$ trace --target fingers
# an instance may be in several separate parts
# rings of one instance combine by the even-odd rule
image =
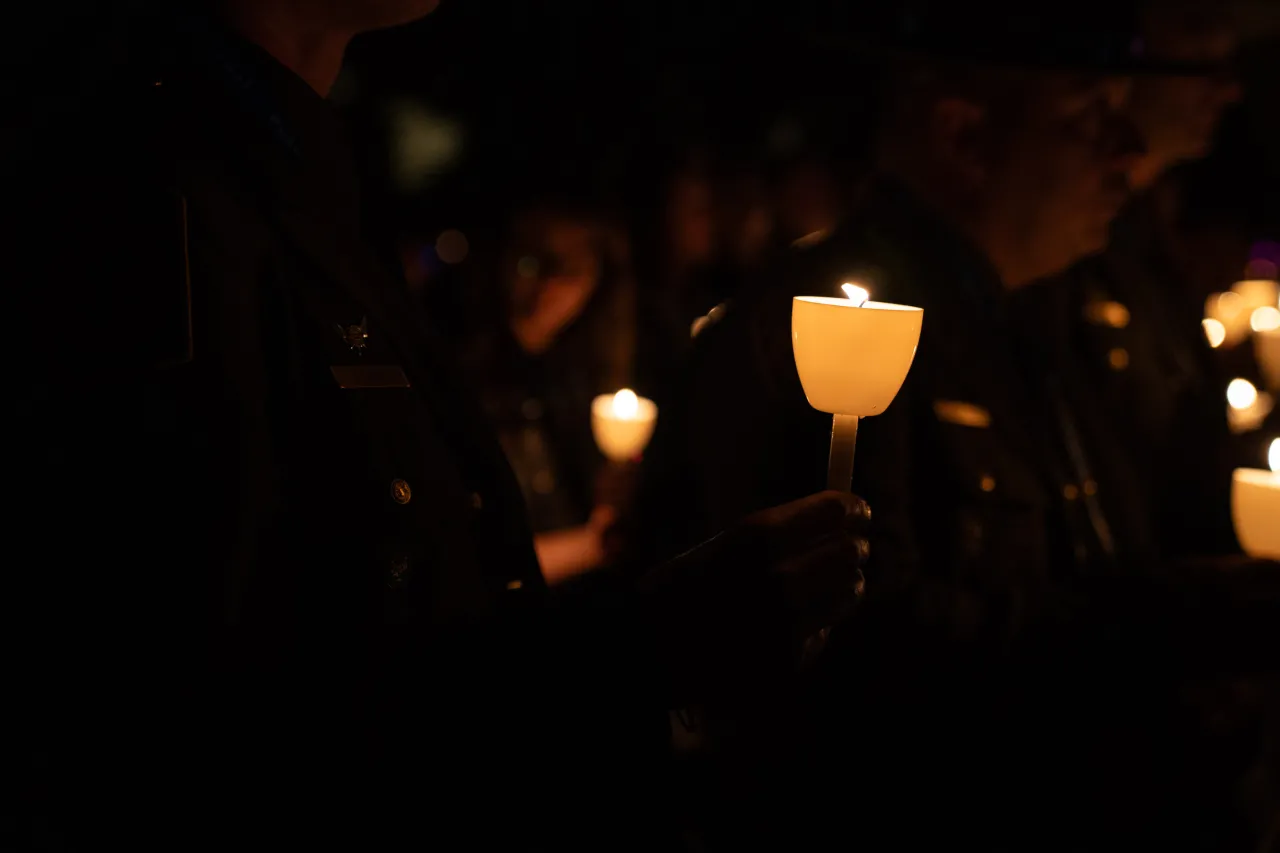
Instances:
[[[870,506],[856,495],[833,491],[826,491],[764,511],[748,519],[748,523],[762,528],[779,554],[787,554],[796,549],[802,549],[826,537],[850,531],[863,531],[870,519]]]
[[[810,585],[817,590],[840,587],[857,574],[870,556],[870,544],[864,537],[848,534],[839,534],[827,537],[782,563],[779,570],[782,575]]]
[[[870,545],[865,538],[847,533],[826,538],[810,549],[785,562],[779,569],[779,579],[788,608],[796,618],[801,629],[827,626],[840,617],[863,592],[866,583],[861,568],[870,555]]]

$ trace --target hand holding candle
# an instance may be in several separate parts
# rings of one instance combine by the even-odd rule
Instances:
[[[592,432],[598,447],[604,456],[614,462],[624,462],[634,459],[644,451],[653,435],[657,416],[657,407],[652,401],[637,395],[631,389],[623,389],[614,394],[597,396],[592,403]]]
[[[1244,551],[1252,557],[1263,559],[1280,560],[1280,437],[1270,441],[1268,457],[1270,471],[1255,469],[1237,469],[1234,473],[1232,493],[1232,514],[1235,531]]]
[[[867,301],[868,292],[855,284],[846,284],[842,288],[849,298],[801,297],[793,298],[792,330],[793,353],[799,377],[811,407],[834,415],[827,488],[846,492],[850,491],[858,418],[882,413],[896,396],[911,366],[919,339],[923,314],[920,308]]]

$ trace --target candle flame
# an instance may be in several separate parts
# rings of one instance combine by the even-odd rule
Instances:
[[[1251,327],[1254,332],[1266,332],[1280,329],[1280,308],[1272,306],[1263,306],[1254,310],[1251,315],[1250,322]]]
[[[1227,399],[1229,404],[1233,409],[1240,410],[1248,409],[1257,402],[1258,394],[1256,387],[1246,379],[1238,378],[1230,382],[1227,389]]]
[[[620,419],[635,419],[639,412],[639,400],[634,391],[625,388],[618,391],[613,397],[612,408],[614,416]]]
[[[1272,472],[1280,473],[1280,438],[1275,438],[1270,443],[1268,456],[1269,466]]]
[[[867,289],[852,283],[845,283],[840,286],[847,298],[860,308],[863,305],[869,300],[870,294]]]
[[[1226,329],[1224,324],[1219,320],[1212,318],[1207,318],[1202,321],[1202,326],[1206,337],[1210,347],[1216,349],[1224,343],[1226,336]]]

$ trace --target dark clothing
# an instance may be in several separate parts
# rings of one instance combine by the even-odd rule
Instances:
[[[1111,244],[1104,254],[1081,263],[1044,289],[1052,294],[1046,301],[1047,319],[1058,337],[1059,359],[1076,365],[1083,380],[1093,389],[1106,413],[1111,437],[1134,463],[1149,503],[1163,556],[1174,559],[1237,552],[1229,511],[1232,468],[1256,466],[1257,462],[1238,452],[1227,426],[1225,400],[1227,378],[1216,369],[1201,330],[1204,298],[1194,293],[1170,251],[1154,193],[1150,193],[1130,207],[1113,226]]]
[[[1179,715],[1176,689],[1196,653],[1206,669],[1278,665],[1273,651],[1252,662],[1198,645],[1221,628],[1212,618],[1251,622],[1252,599],[1236,602],[1209,577],[1182,587],[1146,574],[1156,555],[1139,479],[1122,451],[1111,445],[1089,387],[1055,358],[1055,338],[1034,320],[1041,310],[1036,292],[1008,295],[985,257],[902,188],[883,181],[856,217],[819,245],[792,253],[698,338],[679,424],[667,423],[661,462],[690,492],[688,542],[731,517],[823,488],[832,418],[809,408],[795,370],[789,335],[793,295],[838,295],[841,282],[862,281],[877,300],[924,307],[923,331],[911,373],[886,413],[861,420],[853,487],[873,508],[867,599],[856,619],[834,632],[815,683],[817,715],[788,753],[808,756],[797,768],[761,770],[764,803],[786,794],[769,780],[821,777],[815,800],[861,804],[852,825],[870,835],[889,832],[901,846],[965,839],[990,845],[1066,849],[1198,831],[1186,809],[1198,765],[1181,751],[1190,721]],[[1213,804],[1196,813],[1207,827],[1220,816]],[[818,838],[834,829],[819,819],[812,825]],[[801,813],[823,815],[813,801]]]
[[[623,767],[643,778],[655,769],[666,727],[655,678],[637,653],[645,643],[625,606],[602,604],[599,613],[558,613],[539,574],[518,491],[499,446],[404,302],[403,285],[367,247],[361,224],[358,183],[329,105],[270,57],[204,21],[168,28],[110,102],[87,108],[56,138],[41,140],[13,186],[6,255],[24,275],[14,314],[25,318],[17,347],[32,359],[12,390],[19,452],[10,480],[22,501],[11,536],[32,564],[5,573],[5,625],[16,632],[19,761],[26,842],[51,849],[102,848],[119,839],[134,847],[238,846],[264,838],[376,848],[393,839],[518,837],[528,845],[595,836],[565,805],[611,815],[610,806],[581,796]],[[623,844],[652,828],[622,825]],[[89,147],[78,127],[95,129]]]
[[[594,503],[595,473],[601,462],[591,434],[590,417],[591,401],[598,391],[588,371],[562,358],[529,356],[509,336],[503,335],[497,351],[489,355],[484,366],[471,372],[473,387],[477,388],[487,418],[493,426],[520,485],[533,531],[539,533],[585,524]]]

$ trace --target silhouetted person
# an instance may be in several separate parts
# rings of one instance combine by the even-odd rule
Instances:
[[[5,258],[24,274],[12,307],[24,326],[13,345],[34,361],[9,390],[19,458],[9,472],[18,499],[11,536],[26,559],[4,575],[8,725],[4,769],[14,789],[3,824],[21,845],[53,849],[333,846],[374,850],[398,842],[485,845],[501,837],[531,848],[574,839],[650,849],[664,838],[660,782],[667,706],[761,677],[756,664],[786,661],[835,611],[792,622],[792,605],[843,600],[864,549],[855,532],[866,510],[856,499],[828,494],[751,518],[704,549],[645,575],[633,592],[588,611],[560,608],[541,578],[516,481],[450,359],[414,318],[402,281],[375,256],[364,235],[359,188],[341,130],[325,98],[354,34],[411,20],[433,9],[435,0],[239,1],[169,10],[138,36],[129,70],[12,165]],[[609,780],[646,781],[631,798]],[[89,156],[83,128],[96,130]]]

